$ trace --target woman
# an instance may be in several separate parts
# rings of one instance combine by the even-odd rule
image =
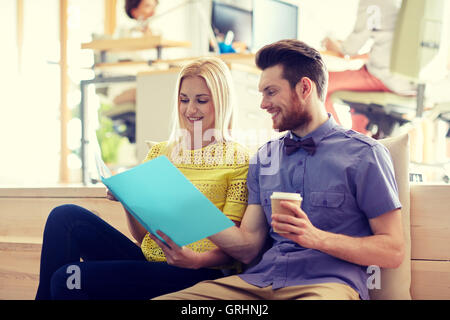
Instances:
[[[231,259],[206,239],[194,243],[185,247],[178,247],[165,234],[159,233],[169,247],[147,232],[132,215],[126,212],[129,229],[140,247],[92,213],[85,209],[74,205],[64,205],[54,209],[49,215],[44,232],[41,260],[40,281],[36,299],[149,299],[156,296],[188,287],[202,280],[213,279],[223,276],[222,268],[236,268]],[[169,141],[154,145],[149,152],[146,161],[165,154],[191,182],[227,216],[237,224],[241,221],[247,202],[246,180],[249,160],[247,150],[232,140],[230,133],[233,118],[234,96],[230,72],[224,62],[216,58],[203,58],[190,63],[181,70],[176,87],[177,95],[173,128]],[[115,200],[113,196],[108,191],[108,199]]]

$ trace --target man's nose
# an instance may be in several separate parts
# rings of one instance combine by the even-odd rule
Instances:
[[[272,104],[268,99],[264,98],[263,97],[260,105],[260,108],[264,110],[270,107]]]

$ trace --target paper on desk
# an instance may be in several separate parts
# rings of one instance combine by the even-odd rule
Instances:
[[[167,234],[178,246],[184,246],[212,235],[234,225],[234,223],[229,219],[208,199],[163,155],[152,160],[141,164],[127,171],[108,177],[99,170],[99,174],[103,182],[111,192],[138,221],[149,231],[160,238],[156,233],[158,229]],[[101,159],[97,167],[104,170],[106,166]]]

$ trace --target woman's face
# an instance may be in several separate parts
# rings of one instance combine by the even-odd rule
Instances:
[[[207,130],[215,128],[215,111],[211,93],[204,79],[198,76],[188,76],[190,77],[183,78],[181,84],[178,104],[179,106],[179,111],[181,127],[188,130],[192,138],[204,140],[203,139],[204,134]],[[194,137],[194,127],[199,134],[198,128],[201,128],[202,137]]]
[[[139,6],[132,10],[131,11],[132,15],[137,21],[138,19],[145,20],[149,18],[154,15],[157,4],[157,0],[141,0]]]

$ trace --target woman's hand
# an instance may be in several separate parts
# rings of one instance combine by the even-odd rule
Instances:
[[[173,265],[179,267],[193,269],[197,269],[201,268],[201,254],[194,251],[184,246],[182,247],[179,246],[171,239],[165,234],[158,229],[157,233],[165,242],[163,242],[157,237],[150,233],[150,238],[154,240],[163,251],[166,257],[167,262],[169,265]]]
[[[114,201],[118,201],[115,197],[109,190],[108,188],[107,191],[106,198],[109,200]]]

